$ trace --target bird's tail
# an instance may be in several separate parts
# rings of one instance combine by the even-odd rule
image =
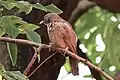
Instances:
[[[72,58],[73,57],[69,57],[70,61],[70,65],[71,67],[72,73],[74,76],[79,75],[78,62],[77,60]]]

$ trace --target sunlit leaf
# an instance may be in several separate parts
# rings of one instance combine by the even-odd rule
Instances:
[[[30,80],[25,76],[19,71],[6,71],[3,75],[3,77],[7,80]]]
[[[37,55],[38,59],[38,64],[40,61],[40,53]]]
[[[6,33],[14,38],[18,36],[17,35],[19,34],[19,31],[13,23],[11,17],[9,16],[3,16],[1,19],[1,26],[5,31]]]
[[[6,9],[11,10],[14,6],[15,8],[15,4],[13,2],[7,1],[0,1],[0,4],[4,6]]]
[[[2,80],[2,76],[0,74],[0,80]]]
[[[32,5],[28,2],[24,1],[16,1],[15,6],[16,4],[16,7],[25,12],[27,13],[25,14],[29,14],[30,13],[32,9]]]
[[[0,5],[6,6],[4,7],[9,10],[10,10],[15,7],[16,7],[21,11],[26,12],[24,13],[29,14],[32,10],[32,8],[34,8],[47,12],[51,12],[60,14],[63,12],[61,10],[54,5],[52,4],[45,6],[41,5],[43,4],[38,3],[34,4],[30,4],[29,2],[25,1],[0,1]]]
[[[93,76],[91,75],[86,75],[83,77],[87,78],[91,78]]]
[[[67,57],[66,57],[66,61],[64,65],[65,68],[67,72],[71,72],[71,67],[69,62],[69,58]]]
[[[7,80],[17,80],[15,78],[10,76],[6,74],[1,75]]]
[[[22,18],[12,15],[10,16],[5,16],[8,17],[11,21],[11,23],[15,24],[13,25],[20,24],[26,24],[28,22],[23,21]]]
[[[38,26],[33,24],[29,24],[27,23],[22,25],[21,24],[20,29],[25,30],[26,30],[32,31],[41,27]]]
[[[80,39],[80,40],[83,45],[84,43],[87,48],[88,49],[87,54],[89,58],[92,62],[93,63],[104,69],[106,72],[113,76],[115,73],[115,71],[120,70],[120,66],[118,65],[120,61],[120,56],[119,52],[120,46],[119,47],[120,41],[120,36],[119,38],[120,32],[120,24],[119,20],[120,22],[119,16],[120,14],[117,14],[117,15],[102,9],[99,7],[95,7],[90,9],[85,14],[81,16],[75,24],[76,28],[75,29],[79,39]],[[101,35],[103,42],[104,43],[100,43],[102,42],[98,40],[97,41],[99,44],[100,45],[96,45],[96,36],[97,34],[101,34]],[[101,52],[98,52],[97,50],[97,46],[101,46],[100,49],[103,48],[103,45],[101,44],[104,44],[105,50]],[[109,69],[110,66],[115,66],[116,68],[116,70],[111,72]],[[101,61],[100,63],[96,63],[96,59],[97,57],[101,57]],[[85,39],[84,37],[89,31],[90,35],[88,39]],[[93,28],[95,27],[98,28],[94,31],[91,31],[92,27]]]
[[[5,70],[4,66],[0,63],[0,71],[3,71],[4,73]]]
[[[46,12],[47,11],[45,7],[41,4],[39,3],[37,3],[33,5],[34,8],[42,10]]]
[[[45,7],[47,11],[60,14],[63,13],[61,10],[54,5],[52,4],[46,6]]]

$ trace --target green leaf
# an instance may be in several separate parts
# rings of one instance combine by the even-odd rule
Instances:
[[[95,8],[95,7],[91,9],[79,18],[80,19],[76,22],[75,27],[76,25],[76,29],[75,29],[77,33],[78,38],[80,38],[82,44],[86,44],[85,45],[87,48],[87,54],[89,58],[92,62],[92,63],[96,64],[100,67],[102,68],[108,73],[113,76],[114,72],[120,69],[119,63],[120,61],[120,56],[119,52],[120,46],[119,48],[120,40],[120,36],[119,38],[120,31],[119,27],[120,25],[119,18],[116,18],[115,14],[109,12],[101,9],[99,8]],[[99,51],[104,45],[102,45],[104,42],[105,45],[105,49],[106,50],[99,52],[98,50],[97,52],[98,48],[97,46],[100,46]],[[97,38],[96,40],[96,36],[97,34],[101,34],[103,42],[103,43]],[[85,39],[84,36],[89,32],[90,34],[89,39]],[[115,71],[110,71],[109,68],[111,66],[115,66]],[[98,57],[102,58],[100,63],[96,63]],[[101,44],[101,46],[100,44],[98,45],[95,44],[100,42]],[[95,26],[96,28],[96,30],[92,30],[94,29]]]
[[[41,43],[41,39],[38,33],[37,33],[33,31],[26,30],[26,35],[28,39],[34,42]]]
[[[5,32],[1,26],[0,27],[0,38]]]
[[[6,74],[2,74],[3,77],[7,80],[16,80],[16,79]]]
[[[4,78],[8,80],[30,80],[25,76],[19,71],[6,71],[3,75]]]
[[[0,4],[4,6],[6,9],[10,10],[15,7],[19,8],[20,10],[26,12],[26,14],[30,13],[32,9],[32,6],[29,2],[25,1],[0,1]]]
[[[51,12],[59,14],[63,13],[61,10],[54,5],[52,4],[45,6],[41,5],[43,4],[38,3],[34,4],[30,4],[29,2],[25,1],[0,1],[0,5],[6,6],[4,7],[9,10],[10,10],[15,7],[19,8],[19,10],[25,12],[27,14],[29,14],[32,10],[32,8],[34,8],[45,11],[46,12]]]
[[[5,31],[6,33],[10,35],[14,38],[17,37],[17,36],[19,33],[18,27],[17,29],[16,26],[13,24],[11,16],[3,16],[1,19],[1,26]]]
[[[24,1],[16,1],[15,6],[16,4],[16,7],[20,9],[22,11],[26,12],[26,14],[29,14],[30,13],[32,9],[32,5],[28,2]]]
[[[38,64],[40,61],[40,53],[37,55],[38,59]]]
[[[47,11],[45,7],[41,4],[39,3],[35,3],[37,4],[33,4],[33,6],[34,8],[42,10],[46,12]]]
[[[8,17],[11,21],[11,23],[15,24],[13,25],[20,24],[26,24],[28,22],[23,21],[22,18],[12,15],[10,16],[5,16]]]
[[[23,31],[27,30],[32,31],[41,27],[38,26],[33,24],[29,24],[27,23],[22,25],[21,24],[20,29],[24,30]]]
[[[0,71],[3,71],[4,73],[5,70],[4,66],[0,63]]]
[[[7,43],[7,47],[10,58],[12,62],[12,64],[14,67],[17,61],[17,56],[18,52],[17,45],[12,43]]]
[[[38,3],[32,6],[34,7],[34,8],[42,10],[46,12],[51,12],[59,14],[63,13],[63,11],[62,11],[54,5],[52,4],[45,6],[42,5]]]
[[[65,68],[67,72],[71,72],[71,67],[69,61],[69,57],[66,57],[66,61],[64,65]]]
[[[86,75],[83,77],[87,78],[91,78],[93,76],[91,75]]]
[[[52,4],[46,6],[45,7],[47,11],[59,14],[63,13],[63,11],[62,11],[54,5]]]
[[[51,12],[59,14],[63,13],[61,10],[54,5],[52,4],[45,6],[41,5],[43,4],[38,3],[34,4],[30,4],[29,2],[25,1],[0,1],[0,5],[6,6],[4,7],[9,10],[10,10],[15,7],[19,8],[19,9],[27,14],[29,14],[32,10],[33,7],[37,9],[42,10],[46,12]]]
[[[1,3],[6,9],[10,10],[15,7],[15,4],[13,2],[7,1],[0,1],[0,5]]]

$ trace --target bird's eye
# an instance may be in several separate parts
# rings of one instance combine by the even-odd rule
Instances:
[[[50,23],[50,20],[48,19],[44,19],[45,24],[46,23]]]
[[[47,22],[50,23],[50,19],[48,19]]]

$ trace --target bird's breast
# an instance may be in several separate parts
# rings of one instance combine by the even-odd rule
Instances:
[[[52,27],[48,27],[48,35],[51,42],[53,44],[57,47],[62,48],[66,48],[67,47],[65,42],[64,41],[64,40],[62,36],[62,32],[59,26],[57,27],[53,25]]]

